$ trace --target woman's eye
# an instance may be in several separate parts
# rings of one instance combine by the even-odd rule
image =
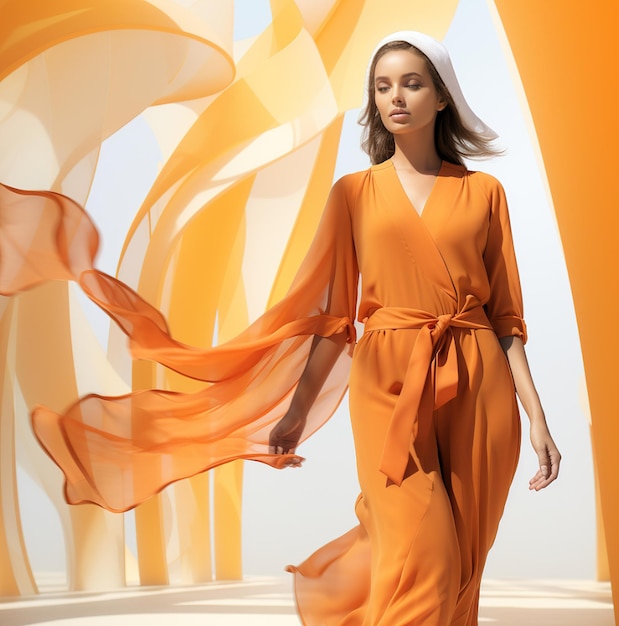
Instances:
[[[421,85],[416,83],[412,83],[407,85],[407,88],[415,90],[421,88]]]
[[[377,91],[380,93],[384,93],[388,91],[390,87],[382,85],[376,87],[376,91]]]

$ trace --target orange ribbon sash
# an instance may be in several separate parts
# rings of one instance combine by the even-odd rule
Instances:
[[[458,369],[456,349],[452,328],[492,330],[482,306],[451,314],[434,315],[424,311],[400,307],[383,307],[374,312],[366,323],[365,332],[380,330],[420,329],[412,350],[400,394],[392,414],[385,439],[380,469],[394,484],[401,485],[418,430],[418,413],[426,380],[433,367],[434,399],[434,409],[439,408],[456,396],[458,384]]]

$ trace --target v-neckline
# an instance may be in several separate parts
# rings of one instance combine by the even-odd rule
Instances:
[[[390,158],[389,163],[397,182],[399,190],[414,214],[418,216],[421,219],[426,212],[428,205],[434,196],[441,176],[447,162],[442,159],[440,167],[436,175],[429,193],[424,204],[419,210],[409,197],[401,180],[394,163]]]
[[[440,211],[435,212],[432,206],[436,204],[438,209],[441,205],[441,197],[450,188],[448,182],[453,178],[445,173],[450,164],[444,160],[432,190],[426,201],[422,215],[426,216],[429,206],[431,210],[430,217],[424,218],[417,213],[399,181],[391,160],[372,166],[380,181],[379,186],[380,193],[385,204],[385,214],[392,222],[407,254],[415,265],[423,264],[425,276],[453,300],[457,298],[452,278],[436,239],[436,234],[432,224],[441,215]]]

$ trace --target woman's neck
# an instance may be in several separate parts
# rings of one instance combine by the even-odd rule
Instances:
[[[407,170],[413,170],[421,174],[436,174],[440,168],[442,161],[436,150],[434,142],[433,131],[431,136],[409,135],[394,136],[395,144],[395,150],[392,157],[392,161],[396,169]]]

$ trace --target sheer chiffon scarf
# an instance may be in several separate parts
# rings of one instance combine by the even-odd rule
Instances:
[[[78,400],[60,414],[44,406],[33,407],[32,422],[37,439],[66,475],[65,496],[69,503],[91,502],[113,511],[127,511],[171,483],[234,459],[251,459],[281,468],[291,455],[271,455],[268,450],[269,431],[285,412],[304,368],[314,335],[325,336],[347,332],[348,342],[309,411],[304,440],[314,432],[333,414],[346,390],[355,331],[353,321],[356,304],[358,275],[346,196],[336,185],[331,195],[314,241],[287,295],[234,340],[208,349],[183,344],[171,336],[164,316],[127,285],[92,266],[99,242],[96,229],[82,208],[68,197],[56,193],[24,191],[0,185],[0,293],[10,296],[49,280],[75,280],[87,296],[111,317],[127,335],[133,358],[153,360],[183,375],[205,383],[196,393],[183,393],[161,389],[141,390],[115,398],[92,394]]]

